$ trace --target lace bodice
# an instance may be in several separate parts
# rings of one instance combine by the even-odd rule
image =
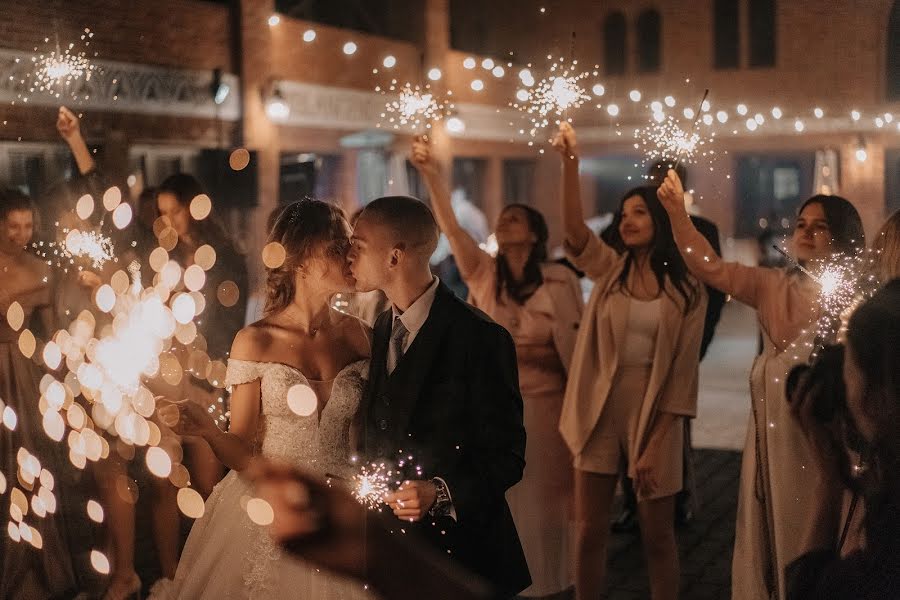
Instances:
[[[288,392],[293,386],[300,385],[321,389],[322,385],[314,385],[295,367],[279,363],[229,359],[225,383],[230,386],[261,380],[261,412],[257,434],[257,449],[262,455],[275,458],[325,474],[347,475],[350,463],[350,425],[357,411],[368,373],[368,359],[352,363],[340,371],[333,381],[329,399],[319,398],[318,407],[310,416],[302,416],[295,413],[288,404]]]

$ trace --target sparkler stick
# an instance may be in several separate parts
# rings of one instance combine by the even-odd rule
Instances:
[[[694,121],[691,128],[691,133],[689,137],[692,137],[696,132],[697,126],[701,119],[703,105],[705,103],[709,93],[709,88],[705,89],[705,90],[696,112]],[[683,150],[679,150],[677,155],[675,164],[671,169],[676,171],[676,172],[682,161],[683,154]]]
[[[818,281],[816,277],[807,269],[801,265],[798,261],[783,249],[777,245],[773,244],[773,248],[778,252],[794,267],[798,269],[812,279]]]

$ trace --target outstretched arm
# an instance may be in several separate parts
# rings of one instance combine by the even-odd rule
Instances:
[[[669,170],[668,175],[658,190],[657,195],[670,218],[674,239],[685,262],[692,273],[703,283],[732,296],[754,308],[759,308],[767,287],[778,278],[773,270],[759,267],[751,267],[722,260],[707,239],[697,230],[691,221],[684,204],[684,191],[680,179],[674,170]]]
[[[94,170],[96,164],[89,150],[80,130],[80,120],[72,111],[62,105],[59,110],[56,126],[60,135],[67,143],[75,159],[80,174],[84,175]]]
[[[565,248],[574,265],[592,279],[596,279],[607,274],[619,256],[615,251],[594,235],[585,223],[580,192],[579,169],[579,157],[575,132],[571,125],[565,121],[560,124],[559,130],[553,141],[553,146],[561,155],[563,173],[562,188],[562,213],[565,236]]]
[[[454,257],[463,277],[468,278],[477,271],[483,254],[477,243],[460,225],[453,210],[449,185],[441,172],[430,142],[425,136],[417,136],[414,141],[410,157],[412,163],[423,178],[428,188],[435,217],[439,227],[449,240]]]
[[[562,191],[562,213],[566,244],[573,254],[580,254],[585,248],[592,233],[585,223],[580,193],[579,170],[579,157],[575,132],[571,125],[565,121],[560,124],[559,130],[553,142],[553,146],[561,155],[563,172]]]

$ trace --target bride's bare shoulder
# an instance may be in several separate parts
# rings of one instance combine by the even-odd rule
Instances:
[[[247,326],[241,329],[236,335],[232,345],[230,357],[239,360],[256,360],[266,352],[272,345],[274,338],[273,326],[264,319]]]

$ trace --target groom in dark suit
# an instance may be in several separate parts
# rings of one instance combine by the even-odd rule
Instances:
[[[355,226],[348,258],[358,291],[383,290],[393,306],[375,322],[369,382],[362,401],[363,447],[367,459],[393,462],[411,456],[416,467],[404,474],[408,481],[385,499],[397,518],[396,534],[415,533],[467,568],[491,582],[500,596],[512,596],[530,585],[529,573],[504,493],[521,479],[524,467],[525,435],[514,345],[508,332],[481,312],[458,299],[429,269],[429,259],[438,242],[438,229],[430,209],[416,198],[396,196],[376,199],[364,209]]]

